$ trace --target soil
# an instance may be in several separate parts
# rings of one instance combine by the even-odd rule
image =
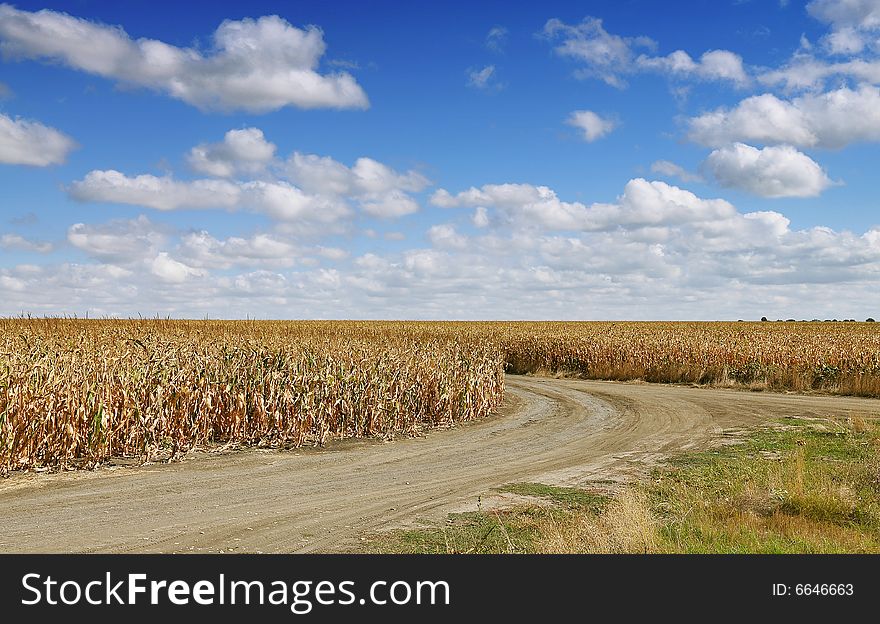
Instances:
[[[735,390],[515,376],[506,378],[506,400],[498,411],[484,420],[420,437],[387,442],[368,440],[332,444],[327,449],[265,450],[257,449],[195,454],[180,462],[51,474],[18,474],[0,482],[0,552],[159,552],[342,552],[358,550],[363,538],[380,531],[443,518],[450,512],[485,507],[495,488],[515,482],[535,482],[565,486],[583,486],[602,481],[621,482],[636,478],[670,455],[730,441],[747,428],[781,418],[876,417],[880,411],[880,400],[845,397],[740,392]]]

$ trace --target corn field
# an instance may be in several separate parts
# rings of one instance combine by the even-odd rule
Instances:
[[[1,322],[0,359],[0,466],[4,471],[45,466],[93,466],[113,456],[136,456],[142,459],[173,458],[201,445],[229,442],[270,447],[322,444],[330,437],[392,436],[417,433],[423,428],[448,426],[485,415],[502,400],[503,364],[496,349],[475,342],[464,345],[447,338],[415,338],[405,330],[360,329],[356,324],[238,323],[38,320]]]
[[[815,390],[880,397],[880,327],[859,323],[792,323],[482,322],[228,321],[1,319],[0,324],[0,472],[48,467],[89,468],[115,457],[131,457],[146,461],[176,458],[193,449],[225,444],[282,447],[323,444],[333,438],[410,435],[487,416],[503,399],[504,372],[562,374],[597,379],[736,385],[774,389]]]

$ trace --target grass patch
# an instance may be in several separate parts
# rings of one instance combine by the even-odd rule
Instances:
[[[880,431],[875,423],[862,420],[788,419],[747,436],[740,444],[678,456],[653,473],[645,482],[629,487],[611,498],[581,489],[522,483],[505,486],[502,491],[544,499],[548,504],[524,504],[513,508],[452,515],[444,525],[382,535],[367,547],[374,552],[445,553],[617,553],[880,553]]]
[[[507,492],[523,496],[543,498],[569,509],[590,510],[597,513],[605,506],[609,499],[607,495],[576,488],[552,486],[538,483],[515,483],[498,489],[502,492]]]
[[[547,526],[568,524],[574,516],[598,514],[610,499],[605,495],[576,488],[557,487],[536,483],[517,483],[501,487],[498,491],[547,500],[549,505],[524,504],[502,509],[454,514],[450,514],[445,523],[412,530],[401,530],[377,536],[366,547],[371,552],[394,553],[456,554],[529,553],[541,552],[541,541]]]
[[[661,522],[660,550],[666,552],[705,553],[753,552],[758,553],[803,553],[880,552],[880,448],[875,424],[831,420],[807,421],[788,419],[783,426],[754,433],[743,444],[677,458],[666,467],[654,473],[650,482],[640,487],[648,494],[653,512]]]

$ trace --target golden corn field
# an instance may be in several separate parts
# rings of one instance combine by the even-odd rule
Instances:
[[[91,467],[112,457],[135,457],[144,460],[174,458],[196,447],[230,443],[274,447],[322,444],[331,438],[408,435],[485,416],[503,400],[503,373],[563,373],[598,379],[704,383],[801,390],[813,389],[880,397],[880,326],[860,323],[478,322],[230,321],[4,319],[0,321],[0,472],[45,467]]]

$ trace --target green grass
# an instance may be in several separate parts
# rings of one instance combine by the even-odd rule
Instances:
[[[522,496],[544,499],[548,505],[526,504],[504,509],[451,514],[445,523],[412,530],[403,530],[377,536],[367,545],[369,552],[397,553],[458,553],[475,554],[498,553],[535,553],[541,536],[541,526],[548,522],[565,522],[574,514],[597,514],[609,500],[607,496],[576,488],[557,487],[536,483],[514,483],[497,490]]]
[[[498,489],[502,492],[507,492],[519,495],[546,499],[567,509],[588,510],[598,513],[609,500],[607,495],[585,490],[579,488],[559,487],[536,483],[514,483]]]
[[[748,435],[740,444],[677,456],[641,483],[633,485],[612,499],[592,491],[523,482],[506,486],[500,491],[541,499],[541,505],[529,499],[513,508],[452,515],[443,525],[379,535],[366,546],[373,552],[446,553],[628,552],[711,553],[797,553],[880,552],[880,434],[876,425],[855,421],[788,419]]]
[[[661,542],[663,551],[724,553],[731,552],[781,553],[880,552],[880,444],[875,426],[834,421],[801,421],[788,419],[781,428],[768,429],[751,435],[743,444],[677,458],[662,470],[656,471],[645,488],[654,511],[661,523]]]

